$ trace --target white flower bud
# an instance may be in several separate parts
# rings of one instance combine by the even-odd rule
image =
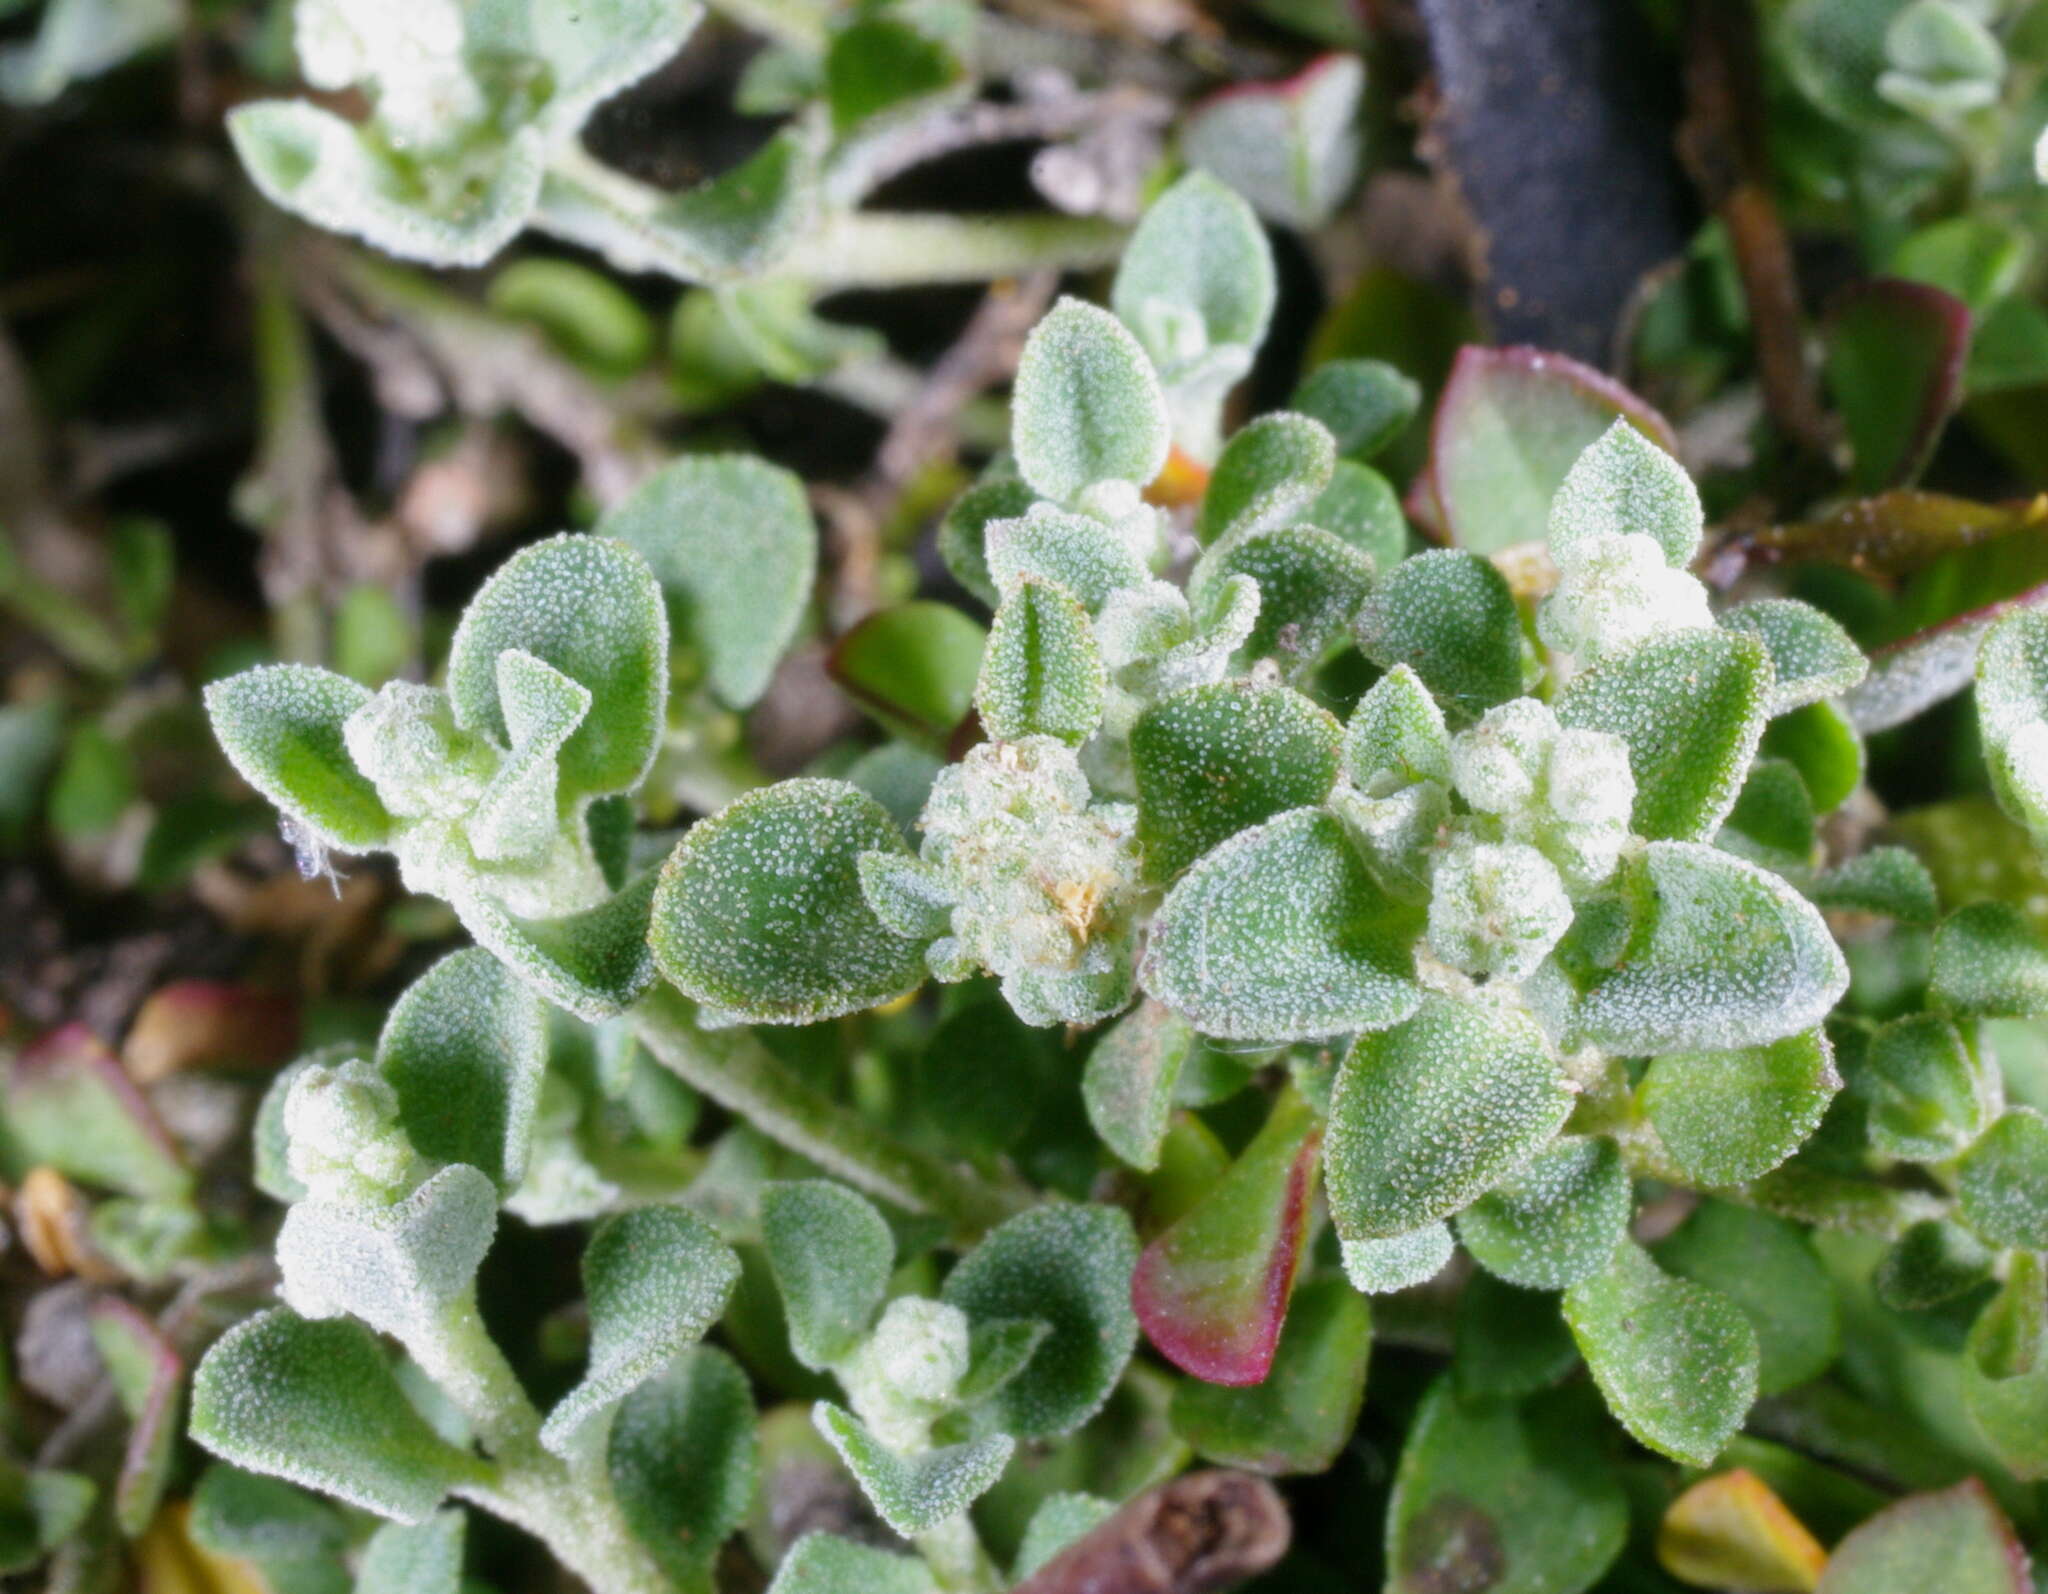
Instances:
[[[305,1070],[292,1084],[286,1096],[283,1115],[289,1169],[315,1199],[342,1205],[385,1205],[407,1193],[423,1169],[398,1120],[398,1101],[391,1086],[371,1063],[356,1058],[338,1065],[316,1065]]]
[[[490,747],[456,727],[447,694],[430,687],[398,680],[387,684],[343,722],[343,741],[353,762],[377,789],[380,798],[391,812],[405,818],[455,818],[470,811],[496,763]]]
[[[888,1303],[873,1334],[870,1349],[874,1371],[894,1392],[914,1400],[935,1403],[950,1399],[969,1367],[969,1323],[963,1311],[940,1301],[914,1297],[900,1297]]]
[[[1573,541],[1560,556],[1560,583],[1538,613],[1538,633],[1547,644],[1592,663],[1649,638],[1677,630],[1713,625],[1706,588],[1686,571],[1672,568],[1655,538],[1641,533],[1593,535]]]
[[[1447,851],[1435,869],[1428,915],[1428,938],[1431,951],[1442,961],[1467,972],[1507,980],[1521,980],[1536,969],[1572,922],[1573,908],[1558,873],[1539,850],[1516,842],[1466,842]]]
[[[1636,788],[1625,741],[1613,734],[1587,729],[1562,730],[1551,751],[1545,794],[1551,811],[1571,824],[1617,824],[1625,827],[1631,815]]]
[[[1476,811],[1506,816],[1524,809],[1535,800],[1550,745],[1559,732],[1554,713],[1538,700],[1524,697],[1494,707],[1475,726],[1453,738],[1450,753],[1452,779],[1457,790]]]

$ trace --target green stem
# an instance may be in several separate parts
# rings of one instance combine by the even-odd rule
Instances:
[[[506,1359],[483,1325],[472,1288],[460,1299],[449,1304],[427,1329],[404,1336],[405,1347],[417,1364],[466,1416],[485,1449],[502,1462],[515,1464],[538,1451],[539,1415]]]
[[[627,1528],[608,1489],[593,1491],[574,1489],[567,1467],[556,1458],[541,1456],[532,1463],[506,1468],[492,1484],[461,1486],[454,1492],[540,1539],[561,1563],[598,1594],[676,1594],[676,1586]]]
[[[630,1011],[635,1032],[657,1060],[700,1092],[747,1120],[759,1131],[852,1184],[909,1211],[943,1216],[965,1235],[978,1233],[1016,1210],[1021,1203],[1011,1191],[985,1183],[928,1154],[903,1145],[861,1114],[813,1089],[791,1072],[745,1028],[704,1030],[688,1000],[666,985],[659,985]]]
[[[914,1537],[914,1543],[930,1567],[941,1588],[952,1594],[991,1594],[1002,1586],[1000,1575],[982,1543],[967,1512],[963,1512]]]

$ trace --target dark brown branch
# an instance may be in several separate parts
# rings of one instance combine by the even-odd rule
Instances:
[[[1104,1523],[1015,1587],[1012,1594],[1208,1594],[1271,1568],[1288,1549],[1292,1525],[1279,1492],[1266,1480],[1244,1472],[1212,1470],[1184,1475],[1135,1498]]]
[[[1726,225],[1749,311],[1760,383],[1766,407],[1776,424],[1797,447],[1823,457],[1830,451],[1832,429],[1820,403],[1805,344],[1805,322],[1790,244],[1773,198],[1761,92],[1764,80],[1753,0],[1692,0],[1688,6],[1685,78],[1687,113],[1677,136],[1681,158],[1705,202]]]

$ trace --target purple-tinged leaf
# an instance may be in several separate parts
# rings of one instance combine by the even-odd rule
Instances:
[[[112,1052],[82,1023],[69,1023],[43,1036],[14,1059],[1,1100],[9,1138],[27,1163],[48,1165],[77,1181],[145,1198],[176,1198],[186,1193],[192,1179],[171,1136]]]
[[[1855,286],[1838,301],[1826,329],[1826,371],[1829,386],[1848,432],[1853,456],[1852,485],[1864,492],[1910,484],[1925,466],[1945,424],[1958,403],[1971,329],[1970,310],[1959,300],[1938,288],[1901,279],[1880,278]]]
[[[138,1537],[154,1518],[164,1490],[180,1426],[180,1409],[184,1367],[175,1350],[149,1317],[121,1297],[109,1296],[96,1301],[90,1311],[91,1332],[131,1426],[115,1488],[115,1517],[125,1537]]]
[[[1671,453],[1678,448],[1670,426],[1657,411],[1609,377],[1565,356],[1523,346],[1496,348],[1468,346],[1460,351],[1433,416],[1429,463],[1410,491],[1409,512],[1417,526],[1442,541],[1484,553],[1544,537],[1554,494],[1581,453],[1621,417]]]
[[[1171,1362],[1208,1383],[1241,1386],[1261,1383],[1271,1368],[1300,1256],[1321,1138],[1321,1127],[1308,1103],[1292,1090],[1278,1099],[1260,1132],[1205,1199],[1150,1243],[1140,1258],[1132,1280],[1132,1303],[1150,1340]]]

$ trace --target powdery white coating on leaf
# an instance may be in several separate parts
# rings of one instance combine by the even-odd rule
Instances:
[[[371,700],[369,689],[333,672],[302,665],[263,665],[209,685],[203,697],[216,737],[240,776],[300,826],[309,829],[327,846],[359,851],[387,844],[393,821],[372,782],[356,769],[344,742],[344,727],[350,716]]]
[[[1196,1038],[1187,1021],[1154,1001],[1145,1000],[1121,1017],[1094,1043],[1083,1072],[1082,1093],[1090,1123],[1109,1150],[1129,1166],[1148,1172],[1159,1166],[1160,1147],[1168,1127],[1180,1074]]]
[[[1240,832],[1203,858],[1179,881],[1157,912],[1139,975],[1145,990],[1208,1035],[1223,1039],[1287,1042],[1398,1023],[1414,1011],[1421,997],[1412,975],[1417,915],[1391,900],[1369,874],[1334,815],[1304,807]]]
[[[631,1532],[682,1588],[704,1581],[724,1542],[744,1520],[755,1489],[757,1465],[756,1412],[749,1378],[731,1357],[714,1347],[700,1345],[684,1350],[667,1370],[632,1392],[620,1405],[607,1442],[606,1470],[621,1513]]]
[[[1885,1508],[1850,1532],[1837,1547],[1821,1577],[1815,1594],[1916,1594],[1940,1588],[1947,1594],[2027,1594],[2031,1583],[2028,1554],[1993,1497],[1978,1479],[1969,1478],[1944,1491],[1911,1495]]]
[[[246,1319],[218,1340],[197,1369],[193,1387],[192,1435],[203,1447],[237,1466],[312,1488],[393,1520],[415,1523],[426,1520],[451,1487],[481,1479],[483,1465],[440,1439],[408,1401],[370,1331],[349,1321],[307,1322],[281,1307]]]
[[[1312,524],[1242,529],[1217,543],[1196,566],[1190,585],[1199,598],[1216,580],[1236,574],[1257,582],[1260,599],[1258,619],[1242,646],[1251,659],[1271,659],[1292,677],[1318,664],[1348,632],[1372,584],[1373,567],[1369,558],[1339,537]]]
[[[730,707],[748,707],[761,696],[780,657],[793,639],[811,594],[817,560],[817,531],[801,481],[790,472],[748,455],[691,453],[665,466],[604,516],[598,529],[638,550],[662,589],[675,641],[701,648],[712,687]]]
[[[594,1230],[581,1265],[591,1325],[590,1361],[583,1380],[554,1407],[541,1431],[542,1443],[559,1454],[569,1454],[581,1427],[659,1372],[702,1335],[722,1313],[740,1274],[738,1259],[703,1219],[679,1207],[649,1207],[609,1217]]]
[[[1935,932],[1930,998],[1933,1005],[1963,1017],[2027,1017],[2048,1013],[2048,946],[2017,907],[2003,901],[1974,902],[1950,915]]]
[[[413,1147],[433,1161],[474,1165],[507,1190],[523,1178],[547,1057],[546,1013],[539,999],[493,956],[475,948],[450,953],[405,991],[392,1011],[378,1043],[378,1066],[396,1092],[399,1114]]]
[[[968,1371],[970,1355],[970,1326],[964,1313],[945,1302],[907,1295],[888,1302],[863,1353],[878,1380],[899,1396],[917,1402],[944,1402],[952,1398]]]
[[[1847,988],[1848,968],[1818,912],[1782,879],[1708,846],[1681,842],[1652,842],[1630,880],[1639,918],[1620,963],[1584,993],[1575,1020],[1584,1037],[1622,1055],[1646,1055],[1682,1048],[1729,1050],[1767,1043],[1818,1025]]]
[[[1548,547],[1560,564],[1583,542],[1605,536],[1646,535],[1657,544],[1666,565],[1683,570],[1697,551],[1704,526],[1704,513],[1696,487],[1680,463],[1627,420],[1619,419],[1578,457],[1552,500],[1548,526]]]
[[[1867,736],[1903,724],[1964,689],[1973,679],[1982,643],[2000,616],[1978,612],[1965,615],[1873,652],[1867,677],[1843,696],[1843,704],[1855,729]]]
[[[1522,690],[1524,643],[1518,611],[1506,580],[1485,558],[1458,549],[1433,549],[1403,561],[1379,579],[1360,610],[1355,627],[1360,650],[1383,668],[1410,664],[1451,718],[1465,723],[1492,705],[1516,696]]]
[[[1978,1068],[1956,1027],[1938,1013],[1907,1014],[1879,1028],[1871,1037],[1858,1070],[1859,1093],[1866,1097],[1872,1146],[1880,1155],[1914,1161],[1943,1162],[1963,1151],[1998,1111],[1997,1088]]]
[[[768,1594],[938,1594],[938,1585],[923,1558],[894,1554],[822,1532],[807,1533],[783,1559]]]
[[[1758,1392],[1768,1397],[1808,1383],[1827,1371],[1842,1348],[1842,1311],[1836,1282],[1815,1251],[1806,1231],[1788,1220],[1729,1200],[1702,1200],[1681,1226],[1657,1245],[1654,1258],[1661,1269],[1720,1292],[1749,1318],[1759,1340]]]
[[[760,1207],[763,1245],[784,1306],[792,1351],[805,1366],[819,1371],[841,1360],[862,1339],[884,1297],[895,1258],[895,1243],[884,1218],[869,1201],[844,1186],[824,1180],[769,1183],[762,1189]]]
[[[1825,1031],[1817,1028],[1763,1045],[1736,1050],[1672,1051],[1653,1060],[1639,1088],[1639,1102],[1678,1168],[1693,1182],[1709,1187],[1732,1186],[1760,1177],[1786,1160],[1813,1133],[1842,1084]]]
[[[1126,245],[1112,289],[1112,304],[1118,316],[1135,332],[1169,383],[1175,381],[1191,363],[1216,346],[1235,345],[1252,352],[1263,340],[1277,293],[1271,249],[1250,207],[1236,193],[1205,171],[1190,171],[1150,205]]]
[[[1387,1239],[1447,1217],[1528,1162],[1550,1141],[1570,1113],[1573,1097],[1536,1024],[1514,1010],[1430,994],[1413,1017],[1390,1029],[1360,1037],[1340,1065],[1323,1156],[1330,1210],[1340,1236],[1349,1239]]]
[[[978,1326],[995,1321],[1037,1319],[1052,1328],[1022,1372],[996,1392],[991,1403],[992,1425],[1023,1440],[1069,1433],[1093,1416],[1109,1397],[1137,1344],[1138,1323],[1129,1301],[1129,1282],[1139,1254],[1136,1237],[1127,1214],[1106,1206],[1057,1204],[1035,1208],[996,1227],[946,1278],[940,1295]]]
[[[2009,1108],[1962,1158],[1958,1168],[1958,1194],[1961,1217],[1974,1233],[1991,1244],[2032,1251],[2048,1250],[2048,1120],[2027,1106]]]
[[[631,791],[650,768],[663,723],[668,682],[668,622],[661,590],[643,557],[611,538],[566,534],[527,547],[500,566],[466,607],[449,651],[448,684],[458,723],[509,747],[515,738],[499,678],[498,656],[507,649],[521,649],[589,689],[591,709],[560,752],[561,782],[566,797]]]
[[[1149,358],[1134,336],[1109,311],[1065,297],[1037,325],[1026,342],[1013,387],[1013,440],[1020,473],[1044,497],[1065,503],[1098,482],[1120,481],[1142,486],[1156,477],[1168,454],[1169,432],[1165,398]]]
[[[1027,516],[989,521],[984,532],[988,575],[1005,598],[1027,579],[1058,585],[1093,615],[1116,591],[1145,584],[1153,578],[1140,554],[1113,528],[1090,516],[1064,513],[1039,505]]]
[[[1636,791],[1625,742],[1609,733],[1583,729],[1561,730],[1550,708],[1534,698],[1517,698],[1489,710],[1478,723],[1450,740],[1448,762],[1451,781],[1473,809],[1494,819],[1508,839],[1535,848],[1553,865],[1571,891],[1582,892],[1604,883],[1612,874],[1629,839],[1629,821]]]
[[[1838,622],[1820,610],[1797,600],[1768,598],[1744,603],[1720,616],[1722,626],[1752,633],[1763,642],[1772,662],[1773,678],[1767,712],[1774,717],[1805,705],[1841,695],[1858,685],[1869,672],[1869,662]]]
[[[1808,893],[1823,910],[1847,910],[1884,915],[1911,926],[1931,926],[1939,916],[1939,898],[1932,875],[1915,854],[1901,846],[1876,846],[1815,877]]]
[[[917,939],[930,939],[948,932],[954,900],[939,872],[916,858],[894,852],[870,851],[859,854],[858,869],[863,896],[880,921],[896,934]]]
[[[588,689],[521,649],[507,648],[497,656],[497,682],[511,749],[481,793],[463,829],[475,856],[487,864],[539,860],[561,831],[558,807],[561,750],[587,717],[594,699]]]
[[[1772,679],[1768,654],[1754,638],[1719,629],[1694,629],[1650,640],[1572,681],[1554,703],[1557,719],[1566,728],[1597,730],[1619,736],[1626,744],[1636,785],[1631,828],[1646,838],[1696,840],[1710,836],[1732,809],[1762,736]]]
[[[652,985],[656,976],[655,955],[649,943],[649,918],[656,880],[651,870],[606,900],[582,912],[546,919],[522,918],[482,892],[464,892],[452,900],[459,919],[474,938],[545,999],[594,1024],[618,1015]]]
[[[1007,593],[992,623],[976,689],[976,705],[987,732],[998,740],[1011,741],[1034,735],[1050,735],[1077,746],[1089,738],[1101,722],[1107,678],[1088,617],[1082,605],[1061,588],[1027,578]]]
[[[2037,841],[2048,834],[2048,614],[2022,610],[1997,623],[1985,640],[1976,664],[1976,703],[1988,767],[2001,808],[2033,833]]]
[[[1337,780],[1341,731],[1334,717],[1300,693],[1281,685],[1234,681],[1189,688],[1156,701],[1139,718],[1130,732],[1130,755],[1137,788],[1139,839],[1149,877],[1169,880],[1227,838],[1282,811],[1320,803]]]
[[[1624,1241],[1605,1270],[1574,1285],[1565,1297],[1565,1317],[1612,1413],[1643,1444],[1688,1466],[1710,1466],[1739,1428],[1756,1396],[1759,1358],[1756,1332],[1737,1306],[1715,1290],[1664,1274],[1636,1244]]]
[[[1436,1277],[1450,1261],[1456,1246],[1449,1226],[1440,1221],[1426,1224],[1408,1233],[1381,1238],[1346,1239],[1341,1242],[1342,1265],[1349,1282],[1363,1294],[1390,1294],[1420,1285]]]
[[[1450,740],[1441,711],[1413,668],[1399,664],[1385,673],[1360,699],[1345,730],[1344,770],[1347,777],[1365,796],[1376,797],[1421,780],[1451,783]]]
[[[1114,1502],[1082,1492],[1063,1492],[1046,1496],[1032,1513],[1011,1568],[1012,1583],[1020,1583],[1115,1514]]]
[[[1239,85],[1198,105],[1181,126],[1181,151],[1191,165],[1209,170],[1241,194],[1270,222],[1303,229],[1315,228],[1328,219],[1356,179],[1364,145],[1357,112],[1366,87],[1366,66],[1358,56],[1330,53],[1293,78],[1278,83]]]
[[[1428,935],[1430,950],[1440,960],[1467,973],[1512,981],[1526,978],[1544,960],[1572,922],[1573,908],[1559,873],[1535,847],[1515,842],[1483,842],[1466,839],[1454,843],[1440,858],[1432,875]]]
[[[1531,1289],[1564,1289],[1603,1268],[1627,1233],[1633,1208],[1631,1183],[1613,1141],[1602,1138],[1569,1138],[1556,1141],[1520,1171],[1477,1200],[1457,1217],[1458,1237],[1481,1265],[1508,1283]]]
[[[375,1207],[407,1194],[424,1172],[400,1120],[400,1102],[394,1087],[367,1062],[350,1058],[329,1062],[308,1061],[297,1069],[283,1096],[279,1123],[283,1133],[286,1169],[301,1191],[327,1203]]]
[[[895,1531],[907,1535],[925,1532],[958,1515],[997,1482],[1014,1450],[1015,1438],[999,1433],[913,1455],[899,1455],[882,1444],[856,1416],[829,1402],[819,1401],[812,1412],[815,1425],[842,1458],[878,1514]]]
[[[667,861],[656,893],[649,935],[661,970],[685,995],[757,1022],[807,1022],[876,1005],[913,991],[922,977],[921,947],[884,927],[866,904],[859,883],[858,859],[864,851],[907,851],[893,821],[875,800],[845,782],[800,778],[751,792],[691,829]]]
[[[1205,544],[1213,544],[1232,534],[1286,524],[1293,513],[1313,502],[1329,484],[1336,460],[1335,442],[1326,428],[1309,417],[1277,411],[1256,418],[1231,437],[1217,461],[1204,495],[1197,523],[1197,537]]]
[[[342,727],[344,744],[354,765],[369,778],[387,809],[401,818],[457,819],[470,812],[498,764],[497,749],[457,728],[447,695],[438,689],[406,681],[392,681],[348,715]]]
[[[314,1199],[292,1205],[275,1242],[283,1300],[304,1318],[354,1315],[378,1330],[402,1338],[426,1328],[437,1315],[468,1292],[494,1235],[499,1193],[486,1176],[464,1165],[443,1169],[403,1200],[384,1207],[342,1206]]]

